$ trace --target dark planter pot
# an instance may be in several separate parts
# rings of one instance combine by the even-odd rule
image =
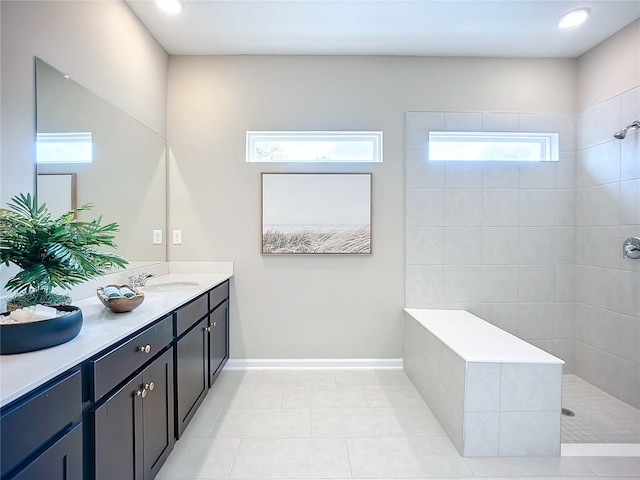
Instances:
[[[81,310],[75,306],[56,306],[56,310],[71,312],[65,315],[51,319],[27,323],[0,325],[0,354],[15,354],[44,349],[50,347],[64,343],[76,337],[81,330],[83,319]],[[0,314],[6,316],[9,312]]]

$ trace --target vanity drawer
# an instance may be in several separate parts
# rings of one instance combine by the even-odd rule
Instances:
[[[82,397],[81,374],[80,370],[75,370],[60,380],[54,381],[27,400],[20,402],[16,408],[9,407],[2,415],[0,422],[1,445],[0,472],[2,477],[26,458],[37,451],[51,439],[68,430],[75,423],[80,422],[82,411]]]
[[[89,362],[93,377],[92,388],[92,400],[96,401],[119,384],[172,342],[172,315],[168,315],[159,322],[130,339],[123,344],[109,351],[100,357]]]
[[[207,294],[204,294],[180,308],[176,311],[175,328],[175,336],[179,337],[201,319],[208,314],[208,301]]]
[[[209,296],[209,308],[211,312],[213,310],[223,302],[228,299],[229,295],[229,281],[225,281],[223,284],[219,285],[213,289],[208,292]]]

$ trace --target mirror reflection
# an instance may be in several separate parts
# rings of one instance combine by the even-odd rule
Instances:
[[[116,222],[121,226],[116,238],[118,246],[117,252],[125,257],[133,267],[166,261],[166,142],[164,138],[105,100],[91,92],[45,62],[36,57],[37,189],[40,203],[45,202],[54,213],[61,213],[70,206],[93,203],[93,210],[79,214],[89,220],[102,215],[104,222]],[[158,231],[162,231],[162,244],[157,243]]]

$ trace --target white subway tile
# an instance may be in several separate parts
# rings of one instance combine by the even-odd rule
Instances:
[[[426,151],[422,150],[409,150],[406,154],[407,161],[406,164],[406,186],[408,189],[413,188],[444,188],[444,166],[443,162],[428,161],[426,157]]]
[[[427,264],[443,264],[443,251],[444,227],[407,227],[406,238],[406,265]]]
[[[519,166],[519,184],[520,188],[539,188],[550,189],[555,187],[555,180],[556,162],[548,161],[550,162],[522,162]]]
[[[482,301],[483,286],[482,279],[482,266],[454,266],[446,265],[444,268],[444,302],[478,302]]]
[[[578,153],[580,186],[586,187],[611,183],[620,181],[620,155],[621,141],[612,138],[611,140],[582,150]]]
[[[517,162],[483,162],[482,167],[482,188],[508,188],[513,189],[519,187],[519,166]]]
[[[446,130],[459,131],[482,131],[482,114],[478,112],[446,112],[444,121]]]
[[[467,364],[466,375],[465,408],[465,412],[498,412],[500,409],[500,388],[501,372],[499,363],[476,363],[472,362]]]
[[[518,266],[514,265],[484,265],[482,268],[483,285],[482,302],[502,302],[509,303],[518,301]]]
[[[577,204],[579,209],[577,223],[581,226],[618,225],[620,222],[620,183],[610,184],[579,189],[578,192]]]
[[[557,132],[558,128],[557,123],[557,114],[551,113],[518,113],[519,121],[519,132],[537,132],[552,133]]]
[[[579,243],[577,239],[577,233],[575,228],[556,228],[554,231],[554,239],[555,261],[556,264],[574,264],[576,260]]]
[[[554,306],[553,302],[539,302],[531,303],[519,302],[518,331],[518,336],[523,339],[527,340],[542,339],[553,339],[554,329]]]
[[[406,272],[405,301],[407,305],[418,303],[443,303],[443,267],[434,265],[406,265]]]
[[[621,180],[628,180],[640,178],[640,134],[633,135],[629,135],[625,140],[621,142],[620,149],[621,147]]]
[[[493,132],[491,131],[502,132],[508,131],[513,132],[518,132],[518,114],[512,113],[504,113],[482,112],[482,131]]]
[[[555,265],[555,293],[554,300],[557,302],[573,302],[575,298],[576,283],[575,270],[575,265]]]
[[[482,192],[482,226],[519,226],[519,191],[516,189],[484,189]]]
[[[483,239],[481,227],[444,227],[444,263],[450,265],[472,265],[481,264]]]
[[[405,118],[406,140],[406,148],[409,150],[426,150],[428,143],[428,134],[430,130],[442,131],[444,127],[444,112],[407,112]]]
[[[406,200],[406,220],[407,226],[444,226],[444,189],[407,189]]]
[[[554,265],[555,253],[556,229],[552,228],[532,227],[521,227],[519,230],[519,265],[538,265],[543,264],[550,265]]]
[[[578,149],[584,149],[611,140],[613,133],[622,128],[621,123],[621,108],[620,97],[615,97],[590,108],[579,114],[578,119],[578,128],[577,143]]]
[[[520,189],[519,202],[519,216],[520,226],[534,226],[547,227],[554,226],[555,221],[556,195],[556,191],[548,189]]]
[[[554,286],[554,280],[555,266],[529,266],[520,266],[518,280],[519,288],[518,290],[519,294],[518,298],[520,302],[553,302],[555,297]]]
[[[444,200],[445,211],[444,218],[445,226],[480,226],[482,219],[482,194],[480,189],[445,189]]]
[[[571,227],[576,225],[576,219],[575,215],[576,205],[576,193],[575,189],[556,189],[554,195],[555,195],[554,218],[554,225],[560,227]]]
[[[577,176],[576,161],[577,155],[575,151],[566,151],[560,153],[560,158],[558,162],[555,162],[555,188],[575,188],[576,184],[576,174]]]
[[[445,173],[445,188],[458,188],[463,189],[476,188],[480,188],[482,184],[482,162],[455,161],[450,162],[444,162]]]
[[[465,414],[464,427],[464,444],[463,455],[467,457],[494,457],[499,455],[499,415],[496,411],[492,413],[480,412],[471,413],[469,412]]]
[[[560,437],[561,421],[559,408],[557,412],[505,412],[500,415],[500,455],[505,456],[558,456],[560,452]]]
[[[572,152],[577,150],[577,130],[578,116],[575,114],[556,114],[556,123],[557,131],[559,134],[560,152]]]
[[[623,225],[640,225],[640,179],[621,182],[620,187],[620,198],[621,202],[620,223]]]
[[[560,415],[561,401],[562,370],[560,365],[552,364],[501,364],[500,411],[505,412],[555,411]]]
[[[518,251],[519,247],[518,236],[518,227],[482,227],[482,263],[486,265],[518,265]]]
[[[575,304],[573,301],[567,302],[560,302],[556,301],[554,304],[554,339],[575,339]]]

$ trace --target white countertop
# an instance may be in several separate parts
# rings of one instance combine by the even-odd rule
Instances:
[[[424,326],[460,357],[467,362],[508,363],[537,363],[564,364],[564,361],[464,310],[450,310],[408,309],[404,311]]]
[[[145,291],[145,300],[138,308],[131,312],[116,314],[107,309],[96,296],[73,302],[73,305],[80,307],[83,314],[83,325],[79,335],[70,341],[58,346],[32,352],[12,355],[0,355],[0,406],[4,406],[28,392],[99,352],[110,345],[133,333],[185,303],[232,277],[232,274],[199,274],[171,273],[149,279],[147,285],[169,282],[196,282],[197,286],[184,286],[169,292]]]

